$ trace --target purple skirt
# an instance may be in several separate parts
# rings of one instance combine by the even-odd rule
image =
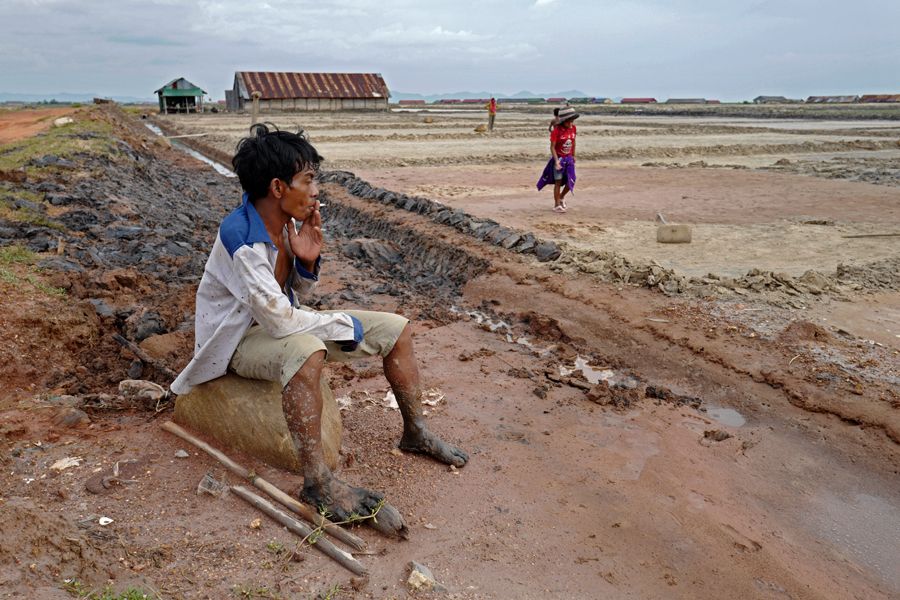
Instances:
[[[560,159],[560,164],[565,180],[565,182],[570,191],[574,193],[574,189],[576,180],[575,163],[574,157],[570,156],[565,156]],[[544,186],[555,184],[554,171],[554,159],[551,157],[537,183],[537,190],[541,190]]]

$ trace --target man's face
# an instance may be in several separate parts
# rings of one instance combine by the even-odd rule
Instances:
[[[317,199],[319,192],[315,178],[316,172],[312,169],[307,167],[294,175],[290,183],[282,193],[280,203],[281,210],[300,222],[304,221],[311,216],[318,207]]]

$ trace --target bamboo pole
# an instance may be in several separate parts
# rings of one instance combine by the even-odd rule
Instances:
[[[865,238],[888,237],[900,237],[900,232],[896,232],[892,233],[878,233],[866,234],[844,235],[840,237],[844,238]]]
[[[313,535],[314,530],[307,524],[279,509],[267,500],[241,486],[231,486],[231,491],[256,508],[294,533],[301,536],[305,539]],[[323,536],[315,540],[310,540],[310,545],[328,556],[356,575],[362,575],[366,574],[366,568],[350,554],[341,550]]]
[[[309,506],[298,501],[264,479],[253,474],[247,469],[232,460],[228,456],[192,435],[173,422],[167,421],[160,426],[165,430],[190,443],[204,451],[224,465],[227,469],[240,477],[249,481],[277,501],[298,514],[338,540],[357,550],[363,550],[366,545],[364,540],[326,519]]]

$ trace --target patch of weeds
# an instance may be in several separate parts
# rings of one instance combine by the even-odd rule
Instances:
[[[109,586],[99,592],[95,591],[84,583],[76,579],[68,579],[63,582],[63,589],[74,597],[80,600],[148,600],[159,597],[156,595],[151,596],[139,589],[130,587],[122,592],[115,592]]]
[[[262,587],[253,585],[239,584],[232,587],[232,594],[239,598],[241,598],[249,600],[259,598],[263,598],[273,600],[279,600],[280,597],[266,587]]]
[[[44,197],[43,194],[25,189],[16,184],[10,182],[2,181],[0,184],[0,198],[11,200],[18,198],[24,199],[36,203],[41,203]]]
[[[46,284],[32,273],[27,273],[23,275],[19,275],[10,268],[14,265],[32,265],[36,258],[36,254],[21,246],[10,246],[0,247],[0,281],[16,286],[28,283],[42,293],[52,298],[61,299],[67,297],[67,290]]]
[[[11,198],[0,196],[0,218],[13,222],[24,223],[61,231],[65,230],[65,226],[60,223],[50,220],[45,214],[31,210],[27,208],[15,208]],[[28,199],[22,194],[23,199]]]
[[[341,588],[340,584],[335,584],[331,586],[331,587],[324,591],[319,593],[316,600],[335,600],[340,592]]]
[[[0,247],[0,265],[7,266],[14,264],[31,264],[35,261],[36,257],[35,253],[21,246],[15,245]]]
[[[284,544],[275,540],[269,541],[266,546],[266,550],[271,553],[277,556],[282,554],[286,551]]]
[[[106,121],[90,119],[90,111],[72,115],[73,123],[59,127],[52,127],[44,133],[20,140],[0,145],[0,170],[11,170],[26,166],[31,159],[50,154],[65,158],[70,158],[77,154],[86,152],[91,154],[114,155],[118,153],[112,140],[113,126]],[[30,169],[41,170],[33,167]]]
[[[28,275],[24,278],[38,290],[44,294],[53,298],[63,299],[67,297],[67,290],[47,284],[39,280],[34,275]]]

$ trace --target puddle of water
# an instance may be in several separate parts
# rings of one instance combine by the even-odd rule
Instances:
[[[741,427],[746,423],[746,419],[738,411],[729,408],[715,407],[707,407],[706,412],[707,416],[724,425],[731,427]]]
[[[227,177],[236,177],[235,173],[222,164],[211,159],[191,148],[173,139],[169,139],[172,146],[205,163],[213,167],[219,173]],[[146,127],[157,135],[165,137],[163,131],[157,126],[151,123],[143,123]]]
[[[575,358],[574,366],[570,368],[562,365],[559,366],[559,372],[561,376],[567,376],[572,374],[573,372],[580,371],[588,382],[595,385],[602,381],[609,381],[615,377],[615,372],[609,369],[598,369],[588,364],[588,360],[579,355]]]
[[[616,375],[614,371],[607,369],[596,369],[588,364],[587,360],[580,356],[578,356],[575,361],[575,370],[580,370],[588,382],[592,384],[597,384],[601,381],[605,381],[610,379]]]
[[[491,332],[495,332],[502,329],[509,333],[511,329],[509,324],[501,320],[495,321],[485,314],[475,310],[467,310],[461,309],[455,306],[451,306],[450,312],[456,314],[463,314],[468,316],[479,325],[486,325]],[[512,342],[512,337],[508,334],[508,341]]]

